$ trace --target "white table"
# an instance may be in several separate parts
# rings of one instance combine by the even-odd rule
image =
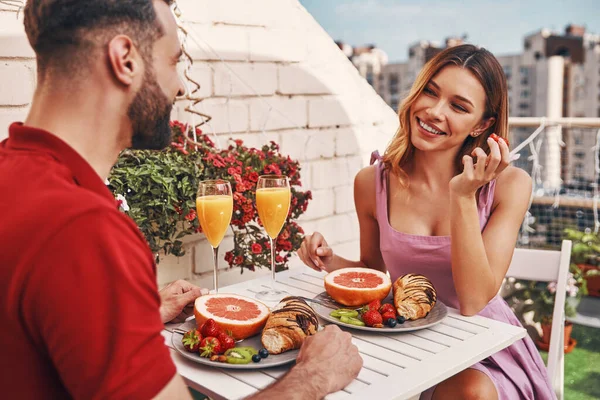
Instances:
[[[478,316],[462,317],[456,309],[449,309],[449,315],[439,324],[427,329],[399,334],[373,333],[349,329],[353,336],[353,343],[357,346],[364,361],[364,365],[357,378],[341,391],[329,395],[325,399],[408,399],[465,369],[522,338],[527,334],[525,329]],[[287,372],[294,365],[251,371],[241,371],[203,366],[183,357],[171,348],[173,359],[181,376],[189,386],[215,399],[242,399],[270,385]],[[308,269],[278,273],[276,286],[293,295],[313,297],[324,291],[323,282],[324,273],[318,273]],[[254,298],[256,292],[269,287],[269,278],[260,278],[221,288],[219,293],[234,293]],[[172,348],[170,326],[163,331],[168,346]],[[270,307],[276,304],[267,303]]]

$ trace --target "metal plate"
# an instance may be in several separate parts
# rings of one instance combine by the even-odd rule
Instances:
[[[394,327],[385,326],[382,328],[377,328],[347,324],[342,322],[338,319],[329,315],[332,310],[339,308],[353,308],[336,303],[332,298],[328,296],[327,292],[323,292],[315,297],[314,299],[327,304],[331,304],[331,307],[327,307],[321,304],[314,303],[310,304],[317,314],[323,319],[329,322],[342,326],[354,329],[366,331],[382,332],[399,333],[423,329],[433,326],[439,323],[445,318],[448,313],[447,306],[438,300],[434,307],[426,317],[412,321],[407,321],[402,324],[398,324]],[[393,299],[391,294],[381,302],[393,304]]]
[[[279,366],[291,363],[296,360],[299,350],[292,350],[276,355],[271,355],[257,363],[251,361],[249,364],[233,364],[211,361],[208,358],[202,357],[197,353],[193,353],[186,351],[182,343],[183,334],[174,331],[172,338],[172,343],[174,347],[180,354],[186,358],[201,364],[217,368],[231,369],[252,370],[260,369]],[[261,338],[259,334],[236,343],[236,347],[252,346],[258,350],[262,348]],[[187,321],[177,328],[185,331],[197,328],[195,318]]]

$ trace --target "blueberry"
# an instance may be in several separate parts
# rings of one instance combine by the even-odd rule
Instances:
[[[261,357],[257,354],[254,354],[252,357],[252,361],[255,362],[259,362],[261,361]]]
[[[387,325],[392,328],[396,326],[397,322],[395,318],[389,318],[387,321]]]
[[[402,324],[406,321],[405,317],[401,316],[398,316],[397,318],[397,322],[400,324]]]
[[[269,355],[269,353],[267,349],[263,348],[259,350],[259,356],[262,358],[267,358]]]

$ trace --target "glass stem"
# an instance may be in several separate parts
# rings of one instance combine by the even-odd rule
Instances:
[[[218,293],[218,252],[219,246],[215,247],[213,247],[213,256],[214,272],[213,276],[214,292],[215,294]]]
[[[273,238],[272,239],[269,235],[270,244],[271,258],[271,268],[272,274],[271,287],[274,291],[275,289],[275,276],[276,278],[275,271],[275,246]]]

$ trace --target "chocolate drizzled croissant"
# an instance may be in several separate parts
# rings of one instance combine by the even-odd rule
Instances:
[[[300,297],[290,296],[283,299],[271,312],[262,334],[261,341],[264,347],[268,350],[270,354],[279,354],[289,350],[300,348],[305,338],[316,333],[318,329],[319,324],[317,316],[313,309]]]
[[[436,290],[430,280],[424,276],[419,274],[407,274],[398,278],[393,285],[394,300],[394,304],[397,310],[398,314],[408,320],[414,320],[422,318],[428,315],[428,314],[435,305],[437,298]]]

